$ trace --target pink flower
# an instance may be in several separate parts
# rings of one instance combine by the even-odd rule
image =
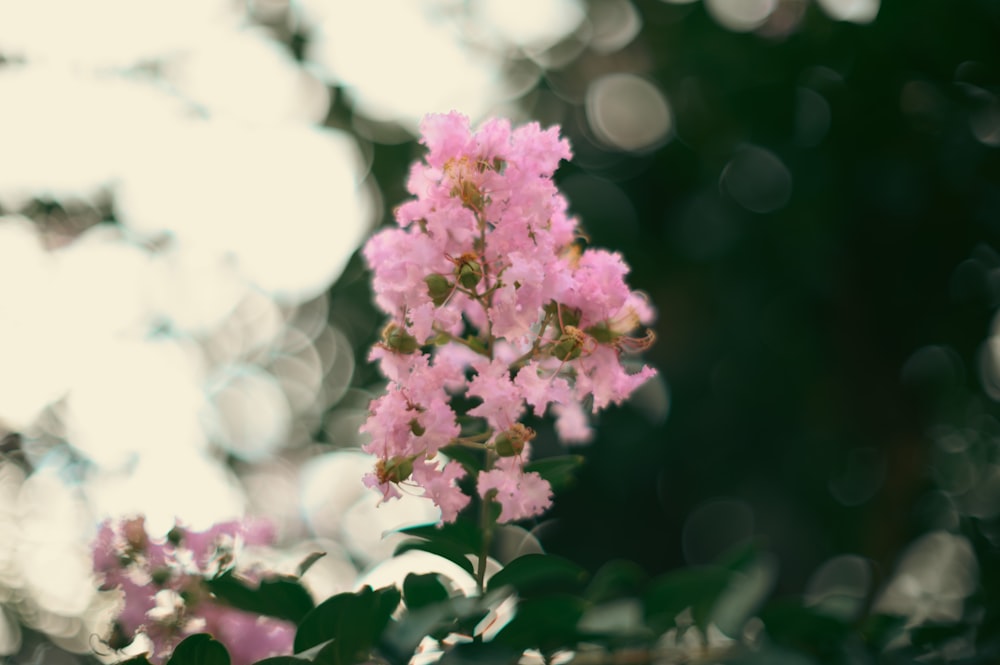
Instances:
[[[580,232],[552,178],[560,161],[572,157],[569,145],[556,128],[542,129],[536,122],[512,130],[508,120],[489,120],[474,132],[467,117],[454,113],[427,116],[421,126],[427,156],[410,168],[406,189],[415,197],[395,209],[397,226],[374,235],[362,251],[371,269],[376,303],[391,318],[382,343],[371,353],[390,382],[386,395],[373,400],[368,421],[361,430],[372,437],[365,449],[378,457],[376,472],[365,477],[365,485],[378,488],[386,499],[398,496],[397,482],[416,483],[441,508],[443,521],[452,521],[467,501],[456,484],[458,466],[438,467],[436,451],[454,442],[491,449],[490,459],[514,451],[510,435],[529,406],[540,416],[553,404],[558,436],[568,442],[583,442],[593,435],[583,403],[593,403],[593,412],[622,400],[655,372],[646,366],[631,374],[622,366],[621,354],[644,349],[652,340],[651,333],[632,336],[638,325],[652,323],[653,311],[646,300],[627,286],[628,267],[618,253],[578,246]],[[479,494],[497,495],[503,522],[538,515],[550,504],[550,487],[538,474],[522,473],[523,455],[506,456],[479,476]],[[464,415],[482,420],[477,433],[462,439],[451,398],[464,395],[477,401]]]
[[[511,379],[508,365],[500,360],[477,359],[471,366],[478,372],[469,383],[467,395],[482,398],[483,403],[469,410],[469,415],[482,417],[496,430],[505,430],[519,420],[524,410],[524,398],[521,392]]]
[[[542,513],[551,505],[552,487],[536,472],[524,472],[518,460],[513,457],[499,459],[494,469],[480,472],[478,479],[477,489],[480,496],[486,499],[492,490],[496,492],[495,499],[501,506],[500,523],[529,518]]]
[[[269,522],[253,519],[220,523],[204,531],[191,531],[178,524],[164,540],[151,538],[146,531],[143,517],[114,521],[106,520],[101,524],[93,545],[94,570],[102,580],[102,588],[117,588],[125,597],[117,622],[127,637],[144,632],[154,644],[150,659],[155,665],[165,662],[179,642],[189,635],[200,632],[211,632],[230,649],[233,665],[246,665],[266,657],[290,653],[295,627],[289,622],[253,615],[219,603],[202,582],[235,567],[239,549],[245,544],[267,544],[274,540],[274,528]]]
[[[539,362],[533,361],[519,370],[514,382],[521,392],[528,404],[532,405],[534,414],[540,416],[544,415],[549,403],[566,404],[575,399],[567,379],[556,376],[557,368],[544,369]]]
[[[264,658],[292,654],[296,626],[293,623],[244,611],[209,601],[199,605],[198,614],[205,621],[204,629],[225,645],[230,655],[232,665],[248,665]]]
[[[448,462],[443,468],[438,469],[436,464],[421,461],[414,465],[413,476],[415,481],[424,488],[425,496],[429,497],[441,510],[441,523],[454,522],[459,512],[470,502],[470,497],[466,496],[457,485],[456,481],[465,476],[465,472],[461,465],[455,462]]]

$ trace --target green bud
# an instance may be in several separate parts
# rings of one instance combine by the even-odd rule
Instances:
[[[473,289],[480,281],[482,277],[482,269],[479,263],[473,260],[466,260],[461,263],[458,269],[458,280],[461,285],[467,289]]]
[[[582,349],[582,341],[577,337],[570,334],[563,334],[553,347],[551,352],[553,356],[562,361],[569,361],[577,358],[581,355]]]
[[[393,351],[406,355],[412,354],[419,348],[419,344],[417,340],[400,326],[394,323],[390,323],[383,332],[382,336],[383,344],[388,348]]]
[[[386,460],[378,460],[376,463],[376,475],[380,482],[386,482],[399,483],[409,478],[413,471],[413,462],[416,457],[394,457]]]
[[[481,210],[484,203],[484,198],[482,193],[475,184],[469,181],[463,181],[461,184],[461,190],[459,193],[461,199],[466,206],[474,210]]]
[[[562,329],[570,326],[575,327],[579,325],[582,312],[578,309],[559,304],[554,301],[551,301],[544,306],[544,311],[548,314],[554,317]]]
[[[434,305],[438,307],[444,304],[452,293],[454,286],[445,276],[435,273],[433,273],[423,278],[428,288],[428,293]]]
[[[411,432],[416,436],[422,436],[426,432],[426,428],[422,426],[416,418],[414,418],[409,422]]]
[[[494,449],[499,456],[504,457],[511,457],[519,455],[523,450],[526,442],[534,438],[535,434],[534,430],[520,423],[516,423],[513,427],[499,434],[494,441]]]
[[[175,526],[169,530],[166,536],[167,541],[176,547],[180,545],[184,538],[184,531],[182,528]]]
[[[152,571],[151,576],[152,582],[158,586],[163,586],[170,579],[171,573],[170,569],[165,567],[159,568]]]
[[[606,322],[602,321],[586,329],[585,332],[592,337],[599,343],[604,344],[612,344],[619,336],[608,326]]]

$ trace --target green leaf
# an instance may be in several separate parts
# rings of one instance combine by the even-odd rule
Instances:
[[[263,580],[258,587],[254,588],[234,576],[230,570],[221,575],[205,582],[209,590],[222,601],[234,607],[251,612],[287,620],[297,623],[315,606],[308,592],[295,578],[279,577]]]
[[[577,625],[584,612],[586,605],[581,598],[565,594],[554,594],[520,601],[515,616],[495,637],[493,641],[519,649],[537,648],[547,655],[558,649],[573,647],[582,636],[577,629]]]
[[[940,623],[925,624],[912,628],[910,632],[910,638],[913,645],[922,648],[935,648],[954,638],[970,632],[969,624],[962,622],[944,624]]]
[[[866,641],[878,650],[882,650],[886,645],[902,633],[907,622],[907,617],[898,615],[877,614],[867,617],[860,630]]]
[[[471,575],[475,576],[475,569],[464,548],[445,542],[421,540],[407,540],[399,544],[394,551],[395,556],[411,550],[424,551],[439,556],[452,562],[461,567]]]
[[[407,665],[412,658],[416,649],[425,636],[432,635],[462,623],[468,619],[477,623],[485,616],[489,607],[496,607],[505,595],[494,593],[482,597],[468,598],[464,597],[454,598],[407,613],[398,621],[389,624],[378,643],[379,653],[393,665]]]
[[[400,533],[438,543],[446,543],[461,550],[465,553],[478,555],[482,544],[482,535],[477,523],[466,519],[459,518],[455,522],[441,525],[433,524],[420,525],[399,529]]]
[[[675,626],[677,615],[687,608],[691,608],[693,620],[700,628],[704,628],[711,611],[717,599],[727,587],[732,571],[719,567],[704,567],[700,568],[688,568],[669,573],[654,580],[644,597],[646,622],[656,632],[663,632]]]
[[[407,575],[403,583],[403,598],[408,610],[413,611],[431,605],[447,601],[451,595],[436,573],[418,574],[412,573]]]
[[[784,602],[775,604],[765,609],[759,616],[763,620],[767,633],[776,644],[786,646],[812,654],[825,654],[838,653],[841,649],[843,641],[852,627],[848,622],[797,603]]]
[[[623,560],[615,560],[607,563],[596,572],[586,590],[585,597],[593,603],[597,603],[625,596],[634,596],[639,594],[639,590],[646,584],[647,574],[635,563]]]
[[[522,596],[557,591],[578,591],[587,580],[587,572],[576,564],[559,556],[546,554],[528,554],[513,560],[489,579],[487,589],[492,591],[507,586],[513,587]]]
[[[446,650],[437,665],[507,665],[517,662],[523,651],[495,642],[477,643],[460,643]]]
[[[467,447],[459,445],[450,445],[441,448],[439,451],[450,459],[460,463],[469,475],[474,476],[480,471],[485,469],[485,456],[481,451],[473,450]]]
[[[716,565],[732,570],[746,570],[755,564],[761,557],[764,550],[763,542],[763,538],[754,538],[742,543],[741,543],[725,551],[715,560]]]
[[[298,564],[297,570],[297,574],[300,578],[320,559],[326,556],[326,552],[314,552],[310,554]]]
[[[726,665],[816,665],[816,661],[803,654],[770,645],[767,645],[758,650],[747,650],[725,659]]]
[[[226,647],[205,632],[187,637],[176,646],[166,665],[230,665],[230,658]]]
[[[523,469],[527,472],[536,472],[551,485],[554,491],[561,491],[572,485],[576,481],[575,471],[583,464],[585,457],[578,455],[567,455],[543,459],[528,463]]]
[[[311,661],[291,656],[276,656],[257,661],[252,665],[308,665]]]
[[[588,641],[598,641],[617,638],[628,639],[635,639],[640,638],[653,639],[654,635],[643,622],[643,610],[641,602],[635,598],[623,598],[588,606],[576,628],[588,636]]]
[[[357,592],[338,594],[325,601],[304,617],[300,624],[294,640],[294,652],[299,653],[333,640],[331,644],[324,646],[320,651],[324,658],[335,665],[347,665],[366,658],[372,647],[385,628],[400,601],[400,592],[394,587],[385,587],[375,591],[367,586]],[[315,662],[328,662],[319,660],[318,654]]]

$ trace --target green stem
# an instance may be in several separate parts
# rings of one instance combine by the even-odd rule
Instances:
[[[537,335],[530,349],[512,362],[510,366],[511,371],[518,370],[525,365],[538,353],[541,348],[541,342],[545,332],[553,317],[551,314],[546,314],[542,321]]]
[[[485,579],[488,555],[491,547],[495,524],[491,516],[491,507],[493,492],[482,498],[480,509],[480,527],[482,534],[482,542],[477,562],[476,575],[477,587],[481,597],[485,592]],[[497,456],[492,450],[487,450],[486,470],[491,469]]]

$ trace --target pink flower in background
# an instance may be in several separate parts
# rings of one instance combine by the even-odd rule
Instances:
[[[233,665],[247,665],[263,658],[291,653],[296,626],[290,622],[246,612],[226,605],[212,596],[203,581],[234,568],[239,551],[245,545],[270,544],[274,539],[274,526],[263,520],[233,521],[217,524],[205,531],[192,531],[178,524],[163,540],[152,539],[146,531],[143,517],[115,521],[107,520],[100,525],[92,550],[93,566],[105,589],[119,589],[123,596],[123,605],[116,622],[128,640],[142,631],[154,643],[150,661],[157,665],[166,661],[177,645],[190,634],[210,632],[228,648]]]
[[[411,167],[407,187],[413,197],[394,212],[398,226],[376,233],[362,251],[371,269],[376,303],[391,319],[372,355],[390,382],[387,394],[372,401],[369,420],[361,429],[372,438],[364,449],[380,458],[374,472],[365,477],[365,484],[380,489],[384,499],[399,497],[398,483],[417,486],[440,507],[442,522],[452,521],[468,501],[457,485],[465,470],[437,454],[453,443],[487,450],[487,468],[476,477],[478,495],[498,501],[503,522],[540,515],[551,504],[551,487],[539,474],[524,471],[528,442],[535,435],[518,423],[529,407],[540,417],[552,406],[558,437],[569,443],[586,442],[592,435],[587,414],[624,400],[656,371],[646,366],[633,373],[626,370],[620,355],[649,347],[653,334],[632,335],[640,326],[652,323],[654,314],[646,299],[626,286],[628,268],[620,254],[582,246],[580,232],[552,178],[561,160],[571,158],[570,146],[555,127],[543,130],[536,122],[514,129],[506,119],[489,120],[474,132],[467,117],[456,113],[427,116],[421,126],[427,156]],[[478,418],[482,426],[463,436],[451,403],[456,395],[471,401],[463,417]]]

